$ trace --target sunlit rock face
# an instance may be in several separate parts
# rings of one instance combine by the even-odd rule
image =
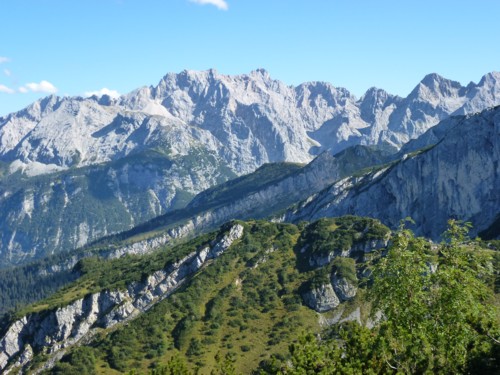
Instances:
[[[295,209],[284,215],[284,220],[296,221],[303,220],[313,220],[323,217],[334,217],[350,214],[373,217],[394,228],[406,217],[410,217],[416,222],[412,226],[418,234],[438,239],[447,226],[447,221],[451,218],[472,222],[473,226],[472,235],[489,228],[498,218],[500,210],[500,122],[500,106],[474,115],[455,117],[430,130],[419,139],[404,148],[408,153],[402,154],[401,160],[376,172],[341,180]],[[409,152],[423,147],[420,152]]]

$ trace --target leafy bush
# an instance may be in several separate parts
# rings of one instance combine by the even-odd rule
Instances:
[[[356,264],[354,259],[345,257],[336,257],[333,262],[333,272],[339,277],[344,278],[354,285],[358,282],[356,271]]]
[[[73,374],[90,375],[94,374],[94,368],[96,361],[95,354],[93,349],[89,347],[79,347],[68,355],[62,358],[61,362],[56,365],[53,371],[54,374],[62,374],[60,375]]]
[[[326,218],[320,219],[306,227],[301,236],[298,249],[307,248],[307,254],[312,254],[325,255],[331,252],[339,252],[350,249],[354,244],[369,240],[386,238],[391,231],[375,219],[352,216],[346,216],[338,218]]]

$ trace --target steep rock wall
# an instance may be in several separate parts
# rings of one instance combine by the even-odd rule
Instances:
[[[445,133],[435,146],[422,152],[407,155],[399,162],[385,169],[359,177],[347,178],[336,183],[326,190],[304,202],[298,209],[291,210],[282,217],[289,221],[313,220],[323,217],[333,217],[352,214],[377,218],[387,225],[394,228],[406,217],[411,217],[415,222],[414,228],[418,234],[437,239],[446,228],[448,219],[453,218],[472,222],[474,226],[472,234],[488,228],[500,214],[500,123],[500,107],[496,108],[478,114],[455,120],[456,124]]]

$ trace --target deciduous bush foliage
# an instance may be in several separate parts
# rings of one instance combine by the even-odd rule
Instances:
[[[373,285],[370,291],[373,315],[383,316],[378,325],[371,330],[351,323],[325,334],[321,341],[309,335],[290,347],[291,361],[267,364],[263,371],[268,373],[283,374],[382,374],[386,373],[419,374],[498,373],[500,364],[498,356],[499,332],[498,313],[493,304],[493,292],[488,286],[492,272],[491,261],[486,252],[478,250],[477,246],[467,238],[468,226],[456,221],[450,221],[448,230],[444,236],[446,241],[439,245],[433,245],[424,239],[415,237],[411,231],[402,227],[394,236],[392,245],[373,267]]]
[[[449,229],[444,235],[446,241],[435,248],[423,239],[414,237],[410,231],[403,228],[397,233],[386,257],[381,258],[374,270],[374,283],[371,293],[373,297],[375,311],[381,311],[385,318],[379,329],[379,334],[383,339],[379,348],[388,366],[406,373],[423,373],[427,372],[454,373],[464,372],[468,362],[475,356],[485,354],[495,343],[494,339],[498,334],[498,324],[492,302],[492,290],[486,285],[491,272],[490,261],[467,237],[469,226],[452,220],[449,224]]]

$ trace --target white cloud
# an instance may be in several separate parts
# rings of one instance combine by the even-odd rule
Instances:
[[[228,6],[227,2],[224,0],[189,0],[189,1],[194,3],[203,5],[207,5],[207,4],[216,6],[219,9],[224,10],[228,10],[229,7]]]
[[[8,69],[4,69],[3,71],[6,76],[9,77],[12,75],[11,71]]]
[[[0,92],[10,94],[12,94],[16,91],[4,85],[0,84]]]
[[[97,91],[93,91],[85,92],[84,95],[85,97],[89,97],[93,96],[102,97],[103,95],[107,95],[113,98],[116,98],[120,96],[120,93],[115,90],[112,90],[107,88],[103,88]]]
[[[9,62],[10,60],[9,58],[0,56],[0,64],[3,63]]]
[[[32,92],[43,93],[48,93],[53,94],[57,92],[58,90],[53,84],[47,81],[43,80],[39,83],[29,83],[19,88],[20,93],[26,93],[30,91]]]

